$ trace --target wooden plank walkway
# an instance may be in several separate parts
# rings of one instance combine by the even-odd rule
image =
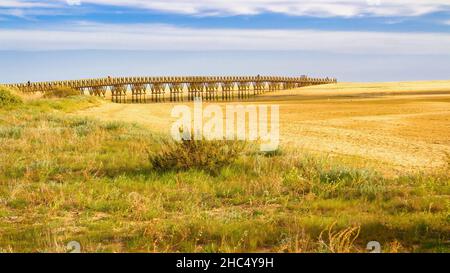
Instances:
[[[214,100],[245,99],[251,96],[269,92],[306,86],[334,83],[338,81],[334,78],[311,78],[306,76],[296,77],[254,76],[188,76],[186,77],[113,77],[90,79],[60,81],[40,82],[32,82],[13,84],[7,84],[11,87],[16,88],[25,93],[49,92],[58,88],[66,87],[75,89],[80,91],[80,94],[89,94],[95,96],[106,96],[107,92],[111,94],[111,101],[119,103],[123,103],[127,102],[127,95],[131,93],[131,103],[145,103],[149,101],[158,102],[168,100],[173,101],[192,100],[196,97],[200,97],[205,100]]]

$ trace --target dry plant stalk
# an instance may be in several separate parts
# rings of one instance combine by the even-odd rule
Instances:
[[[360,231],[360,226],[355,226],[346,228],[342,230],[334,231],[333,229],[337,222],[333,222],[329,227],[321,232],[319,236],[319,240],[330,252],[335,253],[350,253],[354,248],[354,241],[358,238]],[[328,234],[328,243],[325,242],[322,237],[326,230]]]

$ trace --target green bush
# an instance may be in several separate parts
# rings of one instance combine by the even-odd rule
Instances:
[[[63,98],[67,97],[80,95],[80,93],[79,91],[69,87],[57,87],[52,90],[45,92],[43,96],[45,98]]]
[[[244,150],[246,146],[246,142],[240,141],[214,140],[210,141],[206,140],[182,140],[181,142],[167,141],[163,141],[162,148],[159,152],[150,154],[149,158],[153,168],[159,171],[172,171],[194,169],[203,170],[216,175],[221,168],[230,164],[237,160]]]
[[[19,96],[15,95],[13,91],[6,87],[0,86],[0,106],[4,106],[17,105],[22,103],[23,102],[21,98]]]

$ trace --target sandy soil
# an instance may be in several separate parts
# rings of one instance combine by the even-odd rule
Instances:
[[[359,162],[369,162],[377,168],[399,171],[412,170],[433,170],[444,167],[448,164],[450,156],[450,81],[431,81],[429,82],[366,83],[343,83],[301,88],[262,95],[257,98],[238,103],[244,104],[265,103],[275,103],[280,105],[280,124],[281,142],[283,146],[299,148],[310,151],[346,157]],[[80,111],[76,115],[95,117],[104,120],[118,120],[138,123],[158,132],[168,133],[174,119],[170,117],[170,112],[175,103],[125,104],[106,103],[98,107]]]

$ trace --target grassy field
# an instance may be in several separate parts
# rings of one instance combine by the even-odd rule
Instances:
[[[161,150],[179,159],[170,149],[180,148],[166,145],[171,104],[120,105],[89,97],[47,98],[24,98],[24,102],[2,104],[0,110],[0,250],[6,252],[65,252],[67,243],[73,240],[80,242],[83,251],[94,252],[244,252],[365,252],[367,241],[380,241],[383,252],[449,252],[450,212],[449,137],[449,84],[440,82],[412,88],[406,82],[402,86],[341,84],[337,86],[312,87],[296,91],[285,91],[260,97],[258,101],[280,103],[282,147],[277,153],[263,154],[251,143],[239,151],[233,160],[212,172],[202,164],[194,162],[184,170],[154,159]],[[221,159],[217,152],[220,146],[199,142],[199,153],[209,153],[212,161]],[[156,168],[155,161],[163,165]]]

